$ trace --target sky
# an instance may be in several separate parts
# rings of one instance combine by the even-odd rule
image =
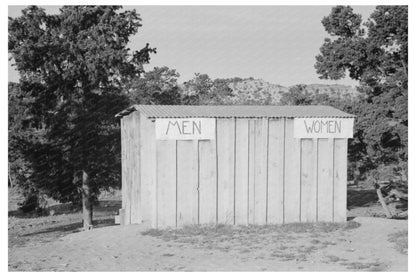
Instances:
[[[180,75],[179,82],[191,80],[195,73],[206,73],[212,78],[251,77],[286,86],[298,84],[334,84],[357,85],[357,82],[347,78],[335,81],[320,79],[314,68],[315,56],[319,54],[319,49],[323,42],[325,37],[329,37],[321,23],[322,18],[330,13],[332,6],[124,6],[125,9],[136,9],[142,19],[142,25],[137,34],[131,37],[131,42],[129,46],[132,50],[140,50],[147,43],[157,48],[157,54],[152,54],[150,64],[144,68],[149,71],[154,67],[166,66],[176,70]],[[354,11],[362,15],[363,19],[367,19],[375,7],[371,6],[352,6]],[[9,6],[9,17],[18,17],[23,6]],[[18,81],[18,75],[9,61],[9,81]],[[59,13],[59,6],[43,6],[47,13]]]

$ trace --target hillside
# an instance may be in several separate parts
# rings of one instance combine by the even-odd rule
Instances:
[[[235,82],[230,82],[229,85],[233,92],[233,96],[229,97],[226,102],[231,103],[249,104],[255,102],[258,104],[279,104],[282,94],[289,91],[289,87],[282,86],[277,84],[273,84],[260,79],[248,78],[250,79],[245,79]],[[306,92],[311,93],[326,93],[334,96],[336,95],[340,96],[345,95],[357,96],[359,93],[354,87],[343,85],[336,85],[311,84],[306,86]]]

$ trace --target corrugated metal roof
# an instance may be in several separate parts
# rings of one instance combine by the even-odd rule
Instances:
[[[328,117],[351,118],[355,116],[329,106],[273,106],[235,105],[201,106],[193,105],[135,105],[117,114],[116,117],[121,117],[129,114],[134,111],[138,111],[150,118],[188,118],[192,117],[211,118],[259,118],[263,117],[276,118],[286,117],[284,118],[305,117]]]

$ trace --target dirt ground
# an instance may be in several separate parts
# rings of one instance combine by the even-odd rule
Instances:
[[[146,232],[146,228],[139,225],[105,227],[89,231],[71,234],[51,242],[12,247],[9,251],[9,271],[16,271],[407,271],[407,255],[399,252],[394,242],[389,241],[389,235],[407,230],[407,221],[390,220],[379,218],[362,218],[353,219],[361,225],[355,229],[316,230],[299,232],[292,230],[285,231],[274,229],[264,232],[246,232],[248,227],[240,227],[213,237],[209,232],[201,235],[186,231],[169,236],[169,232],[158,233],[153,230]]]
[[[382,210],[377,204],[372,191],[349,192],[348,216],[354,219],[346,224],[291,224],[280,226],[236,226],[213,226],[191,227],[174,230],[154,230],[138,225],[114,226],[114,217],[121,205],[120,194],[111,194],[101,198],[99,203],[94,209],[94,218],[95,230],[80,232],[82,214],[65,204],[50,205],[48,216],[38,216],[22,214],[15,210],[16,195],[9,192],[9,271],[407,271],[407,220],[390,220],[374,216],[382,216]]]

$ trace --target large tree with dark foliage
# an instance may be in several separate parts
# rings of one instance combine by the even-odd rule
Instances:
[[[175,69],[171,69],[165,66],[163,67],[156,67],[152,70],[146,72],[141,76],[133,79],[126,87],[126,92],[132,104],[172,105],[177,104],[175,105],[181,104],[181,89],[177,81],[179,74]]]
[[[382,173],[389,172],[386,167],[392,168],[390,175],[395,175],[400,177],[376,175],[377,179],[401,179],[401,183],[405,183],[407,188],[408,131],[408,6],[378,6],[364,24],[360,15],[354,13],[352,8],[348,6],[335,6],[329,16],[323,18],[322,23],[326,31],[330,34],[331,38],[326,38],[317,57],[315,67],[321,78],[337,80],[343,78],[348,74],[353,79],[359,81],[359,89],[366,97],[357,104],[356,114],[357,116],[355,136],[359,138],[366,146],[362,155],[363,167],[368,170],[376,169],[372,172]]]
[[[22,152],[30,163],[32,172],[30,179],[37,189],[61,201],[82,201],[84,228],[92,227],[92,206],[101,188],[119,185],[120,160],[119,155],[119,128],[114,118],[115,114],[128,105],[128,99],[122,92],[124,84],[143,73],[143,64],[149,62],[150,54],[156,51],[147,45],[139,51],[131,51],[127,46],[130,36],[136,34],[142,22],[136,11],[121,11],[121,6],[63,6],[57,15],[48,15],[42,8],[31,6],[22,11],[22,16],[15,18],[9,18],[9,31],[8,44],[9,52],[21,77],[20,86],[23,95],[32,99],[27,111],[27,118],[32,128],[42,131],[42,135],[31,139],[21,138]]]

